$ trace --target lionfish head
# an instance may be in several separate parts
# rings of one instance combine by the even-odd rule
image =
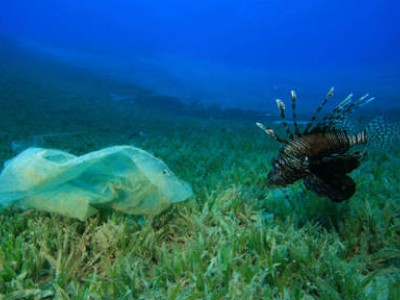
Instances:
[[[272,167],[269,172],[267,176],[268,180],[268,184],[276,186],[285,186],[294,182],[299,179],[303,177],[305,169],[299,166],[304,165],[300,160],[294,157],[288,157],[281,155],[272,160]]]
[[[286,165],[284,161],[284,160],[277,158],[273,159],[272,163],[272,167],[267,176],[268,180],[268,183],[271,185],[283,186],[287,185],[284,174],[285,173]]]

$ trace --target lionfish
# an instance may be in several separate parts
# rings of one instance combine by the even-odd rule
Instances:
[[[353,133],[350,129],[348,118],[352,112],[374,100],[375,99],[367,94],[354,101],[351,93],[329,113],[318,119],[319,114],[327,102],[334,94],[331,88],[308,123],[301,129],[296,119],[296,103],[297,97],[294,91],[290,92],[292,105],[293,121],[293,130],[290,129],[285,117],[285,103],[277,98],[276,102],[287,137],[286,139],[279,137],[273,130],[260,123],[255,123],[268,135],[283,145],[279,151],[279,155],[272,160],[272,168],[267,176],[269,184],[276,186],[287,186],[302,178],[306,188],[321,196],[325,196],[335,202],[340,202],[348,199],[355,193],[356,185],[354,181],[348,174],[360,166],[361,159],[367,153],[358,149],[358,145],[374,144],[379,145],[389,142],[394,127],[387,126],[382,117],[374,118],[364,130]]]

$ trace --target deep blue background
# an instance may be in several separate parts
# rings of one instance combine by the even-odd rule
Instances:
[[[387,108],[400,105],[400,7],[395,0],[344,1],[302,0],[245,0],[227,1],[205,0],[201,1],[177,0],[115,0],[111,1],[99,0],[3,0],[0,9],[0,32],[14,38],[27,48],[70,63],[90,68],[127,80],[137,82],[158,92],[180,97],[185,100],[249,108],[260,108],[273,102],[274,97],[285,97],[290,89],[297,89],[303,109],[314,107],[331,85],[335,85],[339,97],[349,92],[361,93],[369,92],[378,98],[373,105]]]

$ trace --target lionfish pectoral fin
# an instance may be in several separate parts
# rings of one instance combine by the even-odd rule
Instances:
[[[304,178],[304,183],[307,189],[308,189],[319,195],[328,197],[331,201],[336,202],[341,202],[350,198],[355,192],[356,187],[355,183],[349,176],[345,175],[334,175],[329,178],[323,178],[313,175],[309,175]]]
[[[350,172],[359,167],[360,163],[360,159],[364,154],[364,152],[356,152],[349,154],[336,154],[322,158],[322,159],[312,163],[309,167],[312,173],[322,178],[326,178],[331,176],[333,174],[337,174],[337,175],[350,173]]]

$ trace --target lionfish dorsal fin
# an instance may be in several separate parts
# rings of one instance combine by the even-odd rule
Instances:
[[[365,94],[355,101],[350,103],[343,109],[343,114],[342,112],[343,119],[349,115],[354,111],[357,109],[362,107],[373,101],[376,98],[374,97],[369,97],[369,94]]]
[[[282,122],[284,128],[289,139],[293,139],[293,135],[290,130],[286,121],[285,112],[285,105],[283,101],[279,99],[276,99],[276,104],[280,113],[280,115]]]
[[[345,124],[347,119],[356,109],[361,107],[371,102],[376,98],[372,97],[369,97],[369,94],[366,94],[357,99],[358,100],[353,101],[353,94],[351,93],[343,100],[339,103],[331,113],[325,116],[319,126],[325,128],[334,128],[338,127],[343,128]]]
[[[302,136],[302,133],[299,127],[298,126],[297,119],[297,115],[296,106],[297,96],[294,90],[291,90],[290,95],[291,95],[292,105],[293,122],[294,128],[295,133],[297,137]]]
[[[326,115],[320,123],[319,125],[320,127],[333,128],[335,127],[335,124],[339,123],[343,115],[344,110],[352,101],[353,94],[351,93],[337,105],[332,112]]]
[[[269,136],[273,138],[275,140],[281,143],[287,143],[287,141],[283,139],[276,135],[273,129],[267,127],[261,123],[257,122],[256,121],[256,125],[261,129]]]
[[[334,87],[331,87],[331,88],[328,92],[323,100],[317,109],[309,122],[306,127],[306,128],[303,133],[304,135],[308,133],[314,124],[319,114],[328,101],[334,94]]]

